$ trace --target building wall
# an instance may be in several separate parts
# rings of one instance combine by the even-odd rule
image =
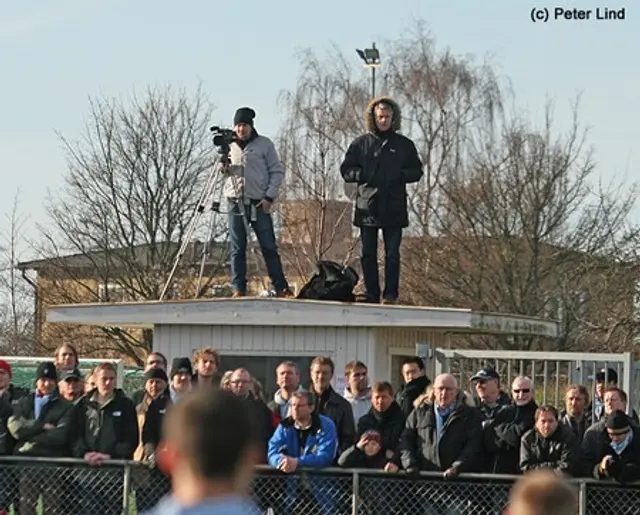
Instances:
[[[431,349],[442,347],[448,347],[449,336],[442,332],[417,329],[397,328],[390,327],[373,329],[373,334],[375,350],[374,355],[375,369],[377,373],[376,379],[390,381],[396,390],[402,383],[400,372],[400,364],[405,357],[416,355],[416,343],[427,343]],[[428,376],[433,379],[434,371],[434,363],[432,359],[424,363]]]
[[[356,359],[368,364],[375,363],[374,354],[373,329],[352,327],[347,328],[339,327],[328,328],[316,327],[230,326],[163,325],[156,325],[154,329],[154,349],[164,353],[170,360],[175,357],[186,356],[190,357],[196,349],[207,346],[212,346],[220,351],[223,356],[270,357],[282,358],[306,356],[310,358],[320,355],[330,356],[335,364],[334,387],[340,389],[344,387],[344,367],[349,361]],[[375,365],[370,368],[372,377],[376,377]],[[273,382],[275,375],[275,369],[271,378],[260,379]]]

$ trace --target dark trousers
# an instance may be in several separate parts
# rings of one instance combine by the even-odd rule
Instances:
[[[245,215],[258,240],[270,279],[276,292],[281,292],[288,288],[277,246],[271,215],[258,208],[253,208],[249,205],[245,205]],[[237,202],[230,200],[229,207],[228,221],[232,287],[234,291],[246,294],[247,284],[247,266],[246,262],[247,246],[247,237],[245,225]]]
[[[360,231],[361,247],[361,263],[367,300],[379,303],[380,297],[380,288],[378,268],[378,234],[380,229],[373,227],[361,227]],[[384,290],[382,295],[385,300],[396,301],[399,293],[400,263],[400,246],[402,238],[402,228],[389,227],[381,229],[385,253],[385,279]]]

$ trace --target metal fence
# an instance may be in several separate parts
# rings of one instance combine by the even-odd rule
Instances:
[[[253,496],[263,513],[279,514],[331,515],[499,515],[507,505],[509,492],[515,476],[468,474],[454,480],[443,480],[441,474],[423,473],[418,477],[368,470],[330,469],[286,475],[268,467],[258,467],[253,487]],[[23,515],[75,515],[97,513],[108,515],[135,515],[149,508],[170,490],[168,480],[157,471],[133,462],[112,460],[98,467],[89,467],[83,460],[10,457],[0,457],[0,510],[13,506],[11,513]],[[640,485],[621,486],[609,481],[573,480],[580,502],[579,515],[640,515]]]
[[[495,368],[503,379],[504,386],[507,390],[516,376],[523,375],[530,377],[534,382],[539,402],[561,406],[564,400],[564,391],[569,384],[576,383],[586,385],[593,399],[595,392],[595,374],[603,369],[613,369],[618,374],[618,384],[629,396],[628,408],[630,412],[636,405],[636,376],[640,377],[640,365],[635,365],[632,353],[591,353],[489,350],[455,349],[445,349],[437,348],[434,353],[434,374],[450,373],[457,377],[462,388],[468,388],[472,376],[478,369],[488,366]]]

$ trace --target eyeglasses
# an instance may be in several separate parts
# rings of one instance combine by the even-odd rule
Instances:
[[[513,391],[515,394],[524,393],[530,393],[531,390],[529,389],[513,389]]]
[[[240,385],[250,383],[250,381],[246,380],[234,380],[229,382],[231,383],[229,384],[236,385]]]

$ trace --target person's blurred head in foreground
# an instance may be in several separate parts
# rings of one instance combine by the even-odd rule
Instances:
[[[578,515],[578,501],[576,489],[563,478],[549,471],[534,471],[523,476],[516,482],[510,494],[509,507],[504,511],[505,515]]]
[[[172,500],[184,506],[192,506],[204,503],[214,503],[224,499],[235,499],[243,499],[249,490],[260,452],[255,430],[245,402],[239,397],[220,389],[198,389],[187,394],[167,412],[163,427],[163,440],[157,452],[157,463],[161,470],[172,477]]]

